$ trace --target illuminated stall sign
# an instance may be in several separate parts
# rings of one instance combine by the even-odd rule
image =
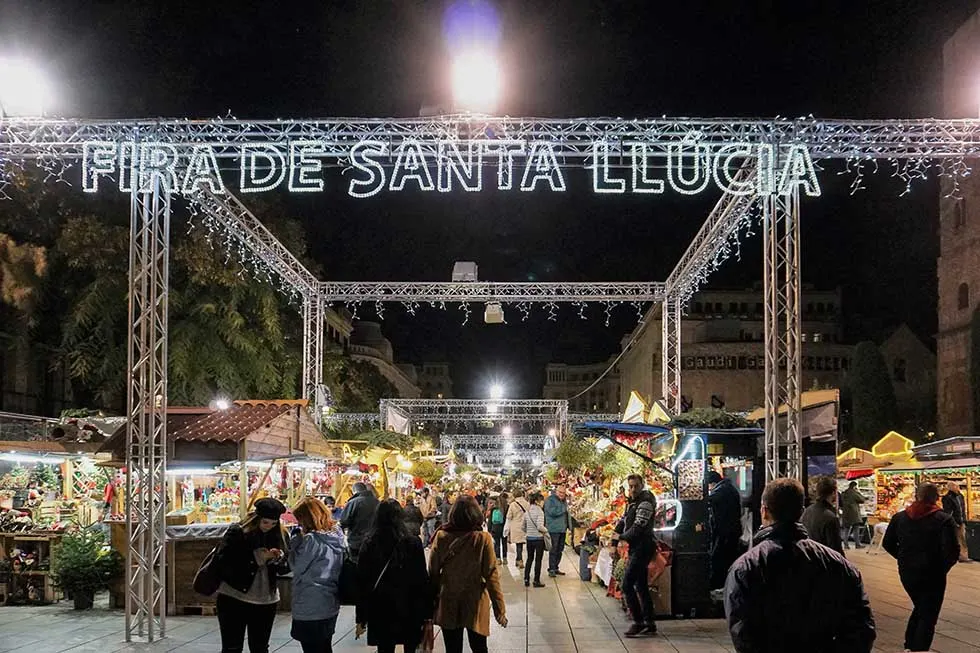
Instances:
[[[237,189],[243,193],[269,192],[285,185],[290,192],[322,192],[326,189],[325,167],[344,167],[348,194],[357,199],[407,189],[442,192],[483,190],[485,173],[493,187],[501,191],[566,191],[566,164],[559,143],[542,140],[476,140],[405,140],[397,145],[378,140],[362,140],[349,145],[317,140],[229,145],[88,141],[83,146],[82,185],[85,192],[97,192],[102,181],[110,178],[121,192],[131,192],[134,183],[146,189],[157,176],[174,191],[189,194],[204,186],[216,193],[226,192],[227,161],[235,161]],[[799,188],[810,197],[821,193],[811,155],[804,144],[774,145],[753,143],[621,142],[594,141],[588,163],[594,193],[664,194],[668,191],[690,196],[712,188],[736,195],[761,195],[788,194]],[[748,160],[755,163],[753,175],[739,176],[739,170]]]

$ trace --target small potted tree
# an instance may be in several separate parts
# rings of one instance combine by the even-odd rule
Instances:
[[[123,570],[122,556],[117,552],[107,547],[103,533],[96,530],[78,530],[64,536],[52,556],[52,578],[57,585],[74,599],[74,608],[79,610],[92,608],[95,593],[108,589],[114,580],[120,576]]]

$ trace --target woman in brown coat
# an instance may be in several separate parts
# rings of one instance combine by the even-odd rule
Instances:
[[[435,622],[442,628],[447,653],[461,653],[463,645],[463,628],[467,630],[471,650],[475,653],[487,653],[487,640],[490,630],[490,616],[491,606],[497,622],[503,627],[507,626],[504,600],[500,585],[498,568],[491,535],[482,529],[484,520],[483,512],[474,498],[462,495],[451,508],[448,523],[436,535],[433,541],[429,561],[430,578],[437,591]]]

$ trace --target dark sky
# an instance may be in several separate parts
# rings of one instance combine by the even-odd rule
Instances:
[[[980,4],[980,0],[663,1],[657,0],[574,2],[499,0],[506,94],[500,114],[548,116],[814,116],[830,118],[921,117],[941,115],[941,45]],[[24,54],[42,61],[59,87],[55,114],[84,117],[235,116],[241,117],[414,116],[420,107],[448,100],[448,61],[440,27],[448,0],[415,0],[147,2],[0,0],[0,54]],[[349,199],[335,170],[327,192],[289,200],[307,227],[312,251],[327,278],[343,280],[448,280],[454,260],[476,260],[486,280],[647,280],[665,277],[718,196],[683,199],[593,195],[586,175],[571,176],[567,193],[393,194],[366,200]],[[848,339],[876,336],[905,320],[925,339],[936,329],[937,187],[927,181],[899,200],[901,188],[882,174],[854,197],[832,166],[821,175],[825,196],[804,203],[804,281],[822,288],[843,287]],[[490,378],[504,378],[514,395],[537,396],[547,360],[596,361],[613,353],[637,319],[634,307],[618,307],[607,329],[602,307],[589,307],[584,321],[569,307],[553,322],[538,308],[525,324],[512,308],[506,326],[483,326],[481,305],[464,328],[459,309],[421,311],[414,318],[394,304],[386,309],[384,326],[401,360],[448,359],[453,363],[459,395],[482,395]],[[712,279],[713,287],[747,286],[761,277],[761,258],[757,239]],[[374,309],[362,305],[359,315],[371,318]]]

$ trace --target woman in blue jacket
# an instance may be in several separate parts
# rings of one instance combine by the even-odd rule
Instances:
[[[344,535],[339,526],[333,519],[328,508],[318,498],[306,497],[293,508],[293,513],[302,530],[294,534],[290,540],[289,553],[290,566],[293,572],[292,601],[292,620],[291,636],[300,642],[304,653],[332,653],[332,638],[335,630],[339,608],[338,592],[340,574],[343,562]]]

